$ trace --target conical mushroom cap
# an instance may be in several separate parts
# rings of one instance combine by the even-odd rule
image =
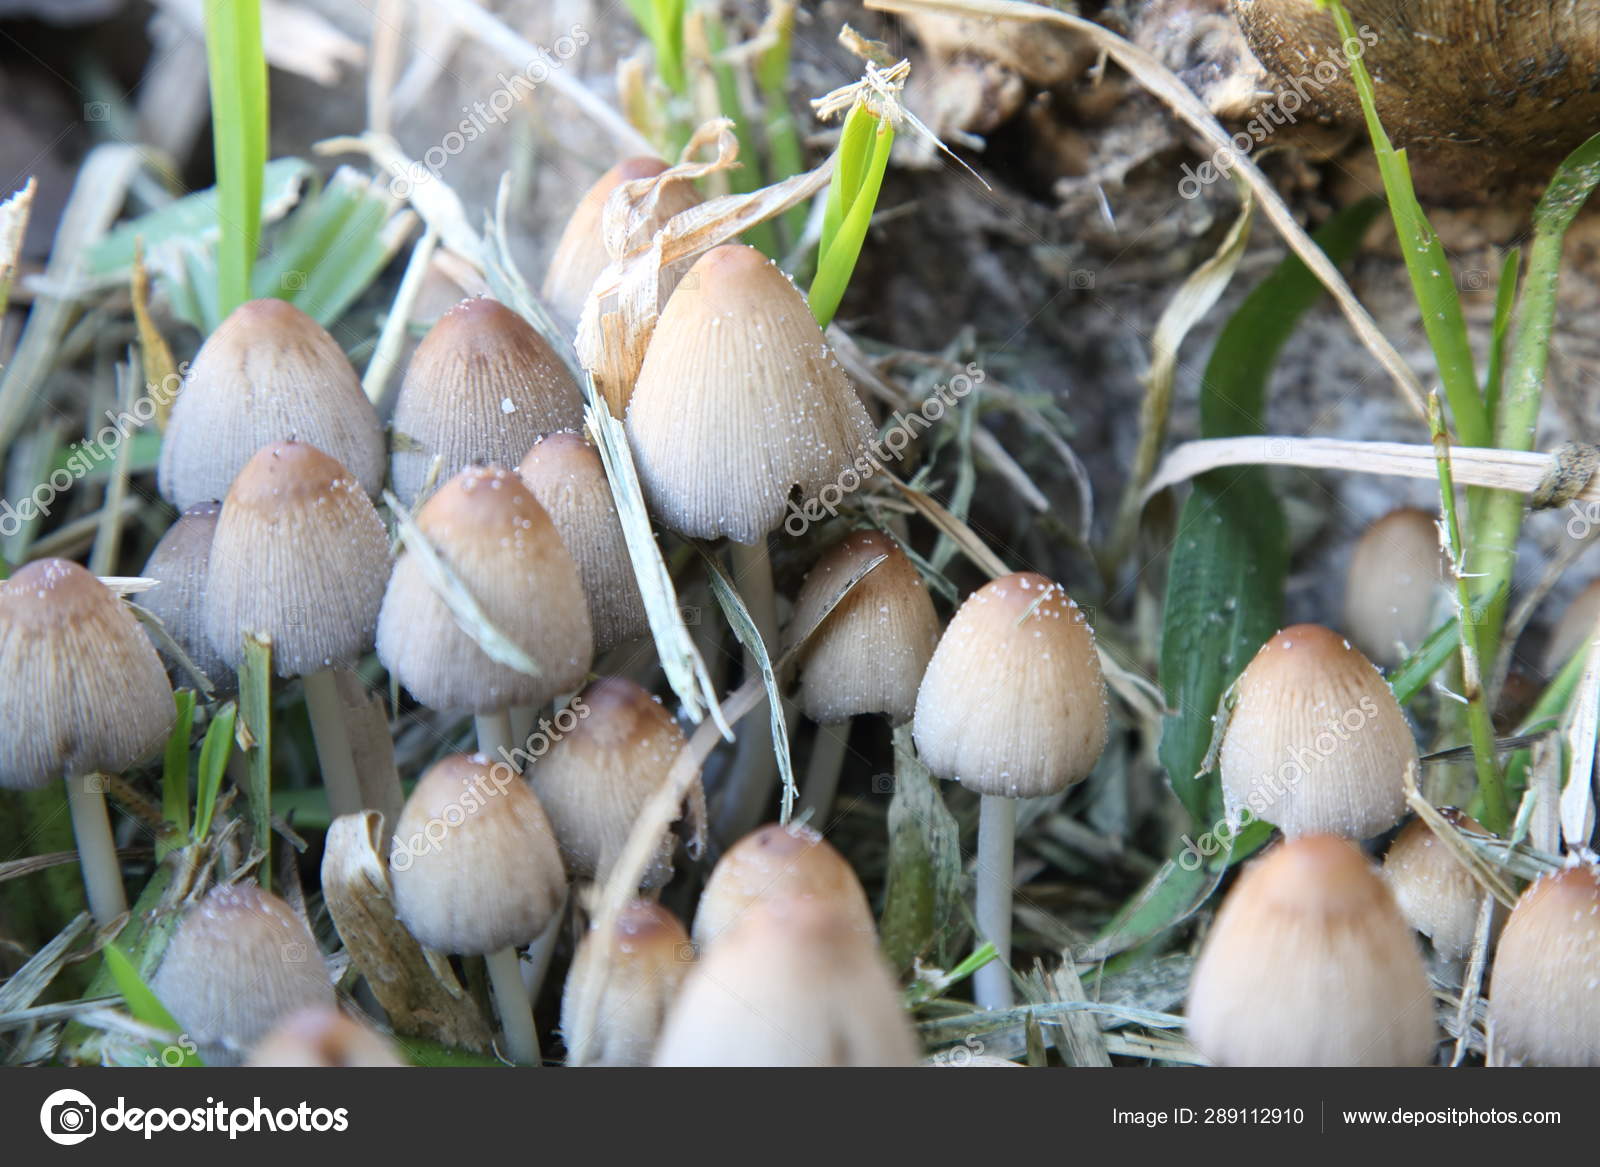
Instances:
[[[688,976],[669,1013],[654,1056],[657,1066],[910,1066],[919,1057],[919,1044],[901,1005],[899,989],[879,953],[874,935],[861,931],[836,901],[783,897],[756,904],[731,929],[712,944]]]
[[[304,1009],[285,1018],[254,1048],[246,1062],[247,1066],[289,1068],[402,1067],[407,1065],[389,1042],[377,1033],[340,1012],[337,1008],[323,1006]]]
[[[982,794],[1027,799],[1057,792],[1086,778],[1105,746],[1107,731],[1106,696],[1093,634],[1081,611],[1060,586],[1035,573],[1016,573],[995,579],[971,595],[954,616],[940,640],[921,683],[912,727],[919,755],[935,775],[956,780]]]
[[[1391,690],[1371,662],[1339,635],[1321,626],[1306,624],[1283,629],[1261,648],[1237,681],[1237,701],[1223,739],[1220,759],[1221,779],[1230,809],[1248,808],[1252,816],[1273,823],[1287,834],[1332,833],[1355,839],[1371,838],[1393,826],[1405,812],[1404,773],[1417,756],[1415,741]]]
[[[237,473],[264,445],[293,439],[316,446],[347,467],[365,493],[375,497],[382,488],[385,471],[385,449],[381,424],[347,357],[326,330],[291,304],[274,298],[245,302],[217,327],[196,356],[175,404],[162,444],[159,472],[161,494],[179,508],[225,497]]]
[[[161,581],[159,586],[139,595],[136,602],[159,618],[171,636],[220,693],[232,692],[237,682],[232,670],[210,643],[205,631],[205,601],[212,541],[221,510],[221,502],[209,501],[186,507],[155,547],[141,572],[143,576]],[[176,670],[176,660],[168,662]]]
[[[718,861],[702,893],[691,928],[694,941],[703,950],[737,923],[757,903],[774,900],[818,900],[835,906],[853,929],[875,937],[875,922],[862,885],[845,858],[814,829],[794,823],[765,825],[736,842]]]
[[[939,637],[939,623],[925,585],[913,564],[890,536],[880,531],[857,531],[822,555],[802,585],[789,626],[791,637],[807,631],[849,581],[874,559],[885,556],[831,611],[809,639],[800,660],[800,701],[807,716],[822,724],[838,723],[863,714],[882,713],[898,725],[914,713],[918,688]]]
[[[206,635],[223,660],[236,670],[243,659],[243,637],[248,634],[270,637],[275,670],[281,677],[304,676],[331,665],[352,664],[371,647],[389,567],[389,547],[384,524],[358,483],[332,457],[305,443],[285,442],[265,446],[245,466],[230,489],[213,538],[206,603]]]
[[[102,771],[121,772],[159,748],[176,718],[172,690],[157,653],[131,613],[93,574],[69,560],[45,559],[26,565],[0,587],[0,789],[38,789],[60,779]]]
[[[333,1008],[335,996],[324,960],[305,922],[285,901],[251,884],[217,887],[184,913],[150,986],[209,1064],[234,1064],[281,1020],[306,1007]]]
[[[1491,973],[1489,1014],[1496,1046],[1510,1061],[1552,1066],[1600,1066],[1600,871],[1586,864],[1542,876],[1524,891],[1505,926]]]
[[[1440,955],[1456,960],[1471,952],[1484,891],[1447,845],[1441,842],[1427,823],[1418,818],[1406,826],[1395,838],[1385,855],[1383,873],[1402,913],[1414,929],[1429,938]],[[1488,833],[1474,818],[1447,807],[1440,812],[1462,830],[1481,836]],[[1491,942],[1504,914],[1496,905],[1491,922]]]
[[[548,435],[535,444],[518,468],[518,474],[549,515],[577,563],[588,603],[597,656],[645,635],[649,624],[615,505],[599,455],[580,434],[564,431]]]
[[[1416,508],[1398,508],[1371,523],[1352,549],[1346,585],[1344,625],[1354,643],[1373,661],[1384,667],[1393,667],[1418,648],[1433,629],[1434,613],[1446,578],[1446,561],[1440,546],[1437,516]]]
[[[1352,844],[1333,836],[1317,835],[1286,841],[1249,866],[1222,905],[1194,971],[1187,1010],[1189,1039],[1214,1063],[1230,1066],[1355,1066],[1424,1065],[1431,1059],[1435,1038],[1431,990],[1417,943],[1383,881]]]
[[[410,507],[422,493],[435,457],[442,459],[436,483],[444,483],[468,465],[493,463],[513,467],[543,434],[582,425],[582,396],[563,362],[521,316],[493,299],[466,299],[441,317],[418,345],[405,375],[393,416],[394,444],[391,472],[395,495]]]
[[[1597,621],[1600,621],[1600,579],[1595,579],[1576,596],[1552,630],[1548,640],[1544,661],[1545,673],[1552,675],[1559,671],[1581,646],[1595,637]]]
[[[595,1030],[581,1031],[577,1005],[588,980],[596,974],[599,947],[593,931],[584,937],[574,956],[563,993],[561,1028],[568,1050],[585,1050],[585,1065],[646,1066],[650,1063],[665,1016],[694,960],[694,950],[681,924],[667,909],[647,900],[635,900],[617,918],[607,978],[594,1014]]]
[[[425,772],[407,802],[396,827],[390,864],[397,915],[414,937],[427,948],[446,953],[481,955],[529,943],[545,929],[562,905],[566,881],[553,830],[539,802],[510,764],[477,755],[454,755],[442,759]]]
[[[640,811],[666,778],[687,740],[668,710],[640,686],[625,678],[607,677],[592,683],[568,706],[577,719],[575,727],[556,738],[548,753],[533,764],[528,778],[554,826],[563,858],[573,878],[603,883],[625,847]],[[645,879],[645,887],[659,887],[671,878],[672,838],[664,836],[656,860]]]
[[[377,645],[380,660],[419,701],[433,708],[494,712],[515,705],[539,706],[582,683],[592,659],[592,646],[587,609],[577,568],[550,519],[516,475],[498,467],[471,467],[457,474],[426,502],[416,520],[423,534],[469,590],[493,626],[532,658],[542,671],[535,677],[493,660],[458,623],[442,597],[432,588],[415,554],[402,554],[390,579],[378,625]]]
[[[723,536],[751,545],[781,524],[792,489],[809,499],[857,467],[873,434],[872,422],[831,354],[801,294],[771,262],[750,246],[724,245],[707,252],[691,268],[667,302],[654,331],[627,410],[628,434],[647,501],[663,523],[682,534],[709,539]]]

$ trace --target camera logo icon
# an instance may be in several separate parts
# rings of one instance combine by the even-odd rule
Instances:
[[[73,1089],[61,1089],[49,1095],[40,1108],[40,1123],[46,1137],[56,1144],[69,1146],[81,1143],[95,1134],[97,1129],[97,1107],[84,1093]]]

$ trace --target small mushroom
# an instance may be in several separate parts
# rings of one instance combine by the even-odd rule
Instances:
[[[1436,835],[1426,822],[1418,818],[1398,833],[1384,856],[1383,873],[1404,916],[1415,930],[1428,937],[1439,955],[1452,962],[1462,960],[1472,949],[1482,899],[1486,893],[1459,858]],[[1439,812],[1459,830],[1487,837],[1488,833],[1475,819],[1453,808],[1444,808]],[[1491,939],[1498,930],[1504,915],[1497,905],[1492,908]]]
[[[1494,1047],[1513,1062],[1549,1066],[1600,1067],[1600,869],[1581,862],[1564,870],[1541,876],[1522,893],[1502,933],[1491,979],[1489,1013]]]
[[[390,1042],[377,1033],[330,1006],[313,1006],[289,1015],[253,1048],[245,1064],[254,1067],[299,1068],[349,1068],[356,1067],[399,1068],[407,1065]]]
[[[1437,516],[1416,508],[1397,508],[1375,521],[1362,533],[1351,552],[1345,594],[1345,626],[1357,647],[1382,668],[1393,668],[1418,648],[1436,624],[1435,614],[1447,593],[1442,585],[1450,579],[1447,560],[1440,547]]]
[[[187,506],[159,541],[144,566],[141,575],[161,581],[159,586],[137,596],[136,602],[160,619],[172,638],[219,693],[232,692],[236,686],[235,674],[211,644],[205,632],[205,599],[212,542],[221,510],[220,502],[210,501]],[[168,667],[176,671],[179,662],[171,660]]]
[[[1557,673],[1577,651],[1595,638],[1597,625],[1600,621],[1600,578],[1590,582],[1571,602],[1550,633],[1544,658],[1544,672],[1551,676]]]
[[[600,990],[592,1032],[581,1028],[578,1005],[588,980],[596,975],[600,949],[592,932],[580,942],[570,968],[562,1000],[562,1031],[568,1051],[585,1065],[614,1066],[648,1066],[651,1062],[664,1019],[694,961],[694,949],[678,919],[657,903],[636,899],[618,915],[610,950],[609,975]]]

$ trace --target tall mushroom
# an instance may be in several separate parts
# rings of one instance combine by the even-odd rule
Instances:
[[[1522,893],[1502,933],[1491,980],[1489,1014],[1495,1046],[1512,1061],[1551,1066],[1600,1066],[1600,868],[1577,862],[1563,871],[1542,875]]]
[[[989,1009],[1007,1008],[1012,1000],[1009,968],[1011,928],[1015,800],[1056,793],[1088,777],[1107,739],[1106,695],[1093,634],[1081,610],[1060,586],[1035,573],[1015,573],[993,580],[971,595],[954,616],[940,640],[920,686],[912,729],[919,755],[934,775],[958,781],[981,796],[974,913],[981,936],[995,945],[1000,958],[979,970],[973,982],[979,1006]]]
[[[98,924],[107,924],[127,909],[100,773],[121,771],[158,749],[176,718],[172,689],[158,655],[130,612],[93,574],[69,560],[45,559],[27,565],[0,586],[0,764],[0,788],[32,790],[64,778],[90,908]]]
[[[159,541],[144,566],[142,575],[160,581],[160,585],[138,596],[136,602],[160,619],[174,642],[206,676],[217,692],[231,692],[237,683],[232,670],[210,643],[205,631],[205,599],[212,542],[221,510],[221,503],[210,500],[187,507]]]

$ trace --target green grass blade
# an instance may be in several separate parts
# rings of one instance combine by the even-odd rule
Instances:
[[[795,12],[794,4],[787,0],[774,0],[762,31],[771,35],[772,42],[756,59],[755,76],[765,109],[765,131],[772,181],[780,181],[805,170],[805,156],[798,129],[789,104],[789,80]],[[800,204],[784,212],[777,221],[783,228],[783,247],[794,248],[802,237],[808,213],[806,205]]]
[[[902,971],[911,967],[915,957],[924,956],[942,935],[960,900],[963,872],[958,825],[941,797],[937,781],[916,756],[908,725],[894,729],[894,788],[888,811],[889,857],[884,906],[879,929],[886,958],[894,969]],[[935,952],[934,959],[942,962],[943,954]]]
[[[163,817],[173,830],[159,841],[157,849],[158,860],[180,844],[189,833],[189,771],[190,743],[196,694],[190,689],[178,689],[174,695],[177,711],[177,719],[167,741],[164,757],[162,788],[163,792]]]
[[[193,842],[203,841],[209,833],[224,774],[234,745],[237,714],[237,705],[231,700],[220,707],[207,730],[201,749],[198,767],[198,785],[194,826],[191,838]]]
[[[1439,625],[1412,654],[1389,674],[1387,681],[1399,704],[1404,706],[1423,689],[1431,678],[1459,648],[1459,626],[1453,616]]]
[[[1495,310],[1485,377],[1484,397],[1487,414],[1491,420],[1497,416],[1503,375],[1505,341],[1509,331],[1516,298],[1521,259],[1521,248],[1514,247],[1505,258],[1497,285]]]
[[[825,221],[823,244],[819,252],[817,273],[810,287],[809,302],[815,319],[823,329],[830,323],[844,294],[865,241],[887,167],[894,136],[893,125],[866,110],[864,106],[857,106],[847,118],[845,134],[841,140],[838,168],[829,189],[828,216],[833,219],[837,197],[839,213],[830,235]],[[853,122],[859,125],[852,137]]]
[[[253,636],[245,636],[244,641],[244,659],[238,672],[239,688],[239,708],[252,745],[248,752],[248,794],[256,844],[267,858],[261,865],[260,875],[262,884],[270,890],[271,862],[271,645]]]
[[[262,193],[267,152],[267,68],[262,47],[260,0],[205,0],[205,24],[211,100],[213,146],[219,196],[217,206],[220,231],[218,270],[219,313],[224,316],[249,298],[252,268],[259,244]]]
[[[104,957],[117,988],[133,1017],[143,1024],[176,1035],[182,1034],[181,1027],[140,976],[134,962],[114,943],[104,948]],[[192,1067],[203,1065],[190,1042],[172,1046],[181,1053],[182,1060],[177,1065]]]

